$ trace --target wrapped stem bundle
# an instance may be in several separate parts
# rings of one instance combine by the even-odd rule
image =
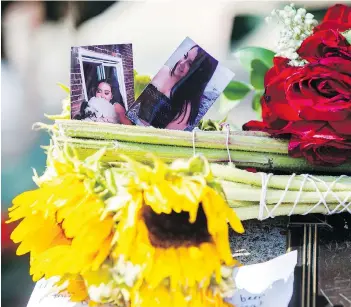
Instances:
[[[351,174],[351,163],[346,163],[336,167],[328,167],[309,164],[306,160],[298,158],[291,159],[288,155],[288,141],[271,137],[267,134],[262,132],[220,131],[213,131],[209,132],[201,131],[192,132],[157,129],[150,127],[143,127],[75,121],[71,120],[56,120],[55,124],[49,128],[54,134],[59,145],[68,142],[83,159],[103,147],[107,148],[102,160],[108,162],[120,161],[119,154],[126,154],[139,161],[145,161],[145,154],[152,152],[165,162],[170,162],[178,158],[191,158],[195,153],[204,155],[211,162],[226,162],[230,160],[238,167],[243,168],[252,167],[267,171],[304,172],[309,173],[318,172],[340,174]]]

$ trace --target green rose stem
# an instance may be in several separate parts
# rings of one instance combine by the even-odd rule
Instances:
[[[151,152],[166,162],[171,162],[175,159],[179,158],[183,158],[187,159],[193,156],[193,147],[179,147],[167,145],[160,145],[120,141],[106,140],[84,139],[75,137],[57,136],[57,142],[62,145],[66,142],[75,149],[81,158],[85,158],[103,147],[107,148],[105,155],[101,158],[104,162],[111,162],[120,161],[119,154],[127,154],[136,160],[143,161],[147,160],[146,154]],[[262,149],[262,151],[252,151],[236,149],[237,150],[230,150],[230,154],[232,161],[236,166],[241,168],[252,167],[261,169],[266,171],[281,170],[292,172],[323,172],[347,174],[351,172],[351,164],[346,164],[333,168],[317,166],[313,166],[303,159],[294,159],[286,155],[274,153],[268,153]],[[204,148],[196,147],[196,154],[202,154],[211,162],[228,162],[228,154],[226,149],[208,148]],[[256,137],[250,136],[247,141],[252,138],[254,142]],[[132,134],[129,138],[134,140]],[[154,139],[158,136],[155,132]],[[256,150],[261,145],[257,144]],[[60,132],[66,135],[66,131]]]
[[[121,152],[129,154],[135,158],[143,159],[146,152],[153,152],[168,162],[176,158],[190,158],[193,154],[193,133],[182,131],[162,129],[157,129],[150,127],[133,126],[88,122],[72,120],[56,120],[54,129],[65,136],[80,139],[93,139],[92,143],[77,145],[82,151],[91,149],[101,148],[101,146],[113,147],[112,141],[118,141],[118,151],[106,153],[106,159],[112,158],[116,160],[116,155]],[[305,159],[295,159],[288,157],[288,144],[287,140],[272,138],[268,134],[260,132],[253,132],[231,131],[228,144],[232,161],[239,167],[256,167],[266,171],[280,170],[292,172],[316,172],[346,174],[351,174],[351,164],[346,164],[336,167],[311,166]],[[202,153],[212,162],[221,162],[228,161],[227,147],[226,143],[227,137],[227,131],[196,131],[195,138],[195,145],[196,153]],[[98,143],[99,140],[106,143]],[[117,142],[113,142],[116,148]]]
[[[189,147],[193,147],[193,133],[184,131],[163,129],[157,129],[150,127],[133,126],[103,123],[85,122],[73,120],[56,120],[56,125],[59,130],[63,132],[65,136],[74,137],[85,139],[86,138],[100,140],[114,140],[137,143],[170,145],[174,146]],[[260,132],[251,132],[231,131],[228,144],[229,148],[236,150],[264,152],[288,154],[287,146],[288,142],[285,140],[271,138],[268,134]],[[204,131],[198,130],[195,135],[195,148],[227,149],[226,145],[227,131]]]

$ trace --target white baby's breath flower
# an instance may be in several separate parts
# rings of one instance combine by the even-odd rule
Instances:
[[[292,66],[299,66],[303,65],[307,63],[306,61],[300,58],[296,51],[301,45],[304,39],[311,35],[313,32],[313,28],[319,23],[314,19],[314,15],[310,13],[307,13],[306,9],[302,8],[296,9],[293,3],[291,5],[285,6],[283,10],[273,10],[270,17],[265,20],[271,21],[272,17],[278,20],[279,23],[283,25],[283,28],[280,34],[280,38],[276,45],[277,49],[276,56],[281,56],[292,60],[288,63]]]
[[[299,25],[302,23],[302,16],[298,14],[296,14],[294,18],[294,22]]]
[[[308,25],[312,25],[314,22],[314,20],[312,19],[305,19],[305,24]]]
[[[141,268],[139,265],[135,265],[130,262],[125,260],[123,256],[120,256],[116,264],[115,265],[112,270],[112,274],[115,281],[119,284],[124,284],[131,288],[134,284],[139,274],[140,274]]]
[[[307,13],[305,17],[307,19],[308,19],[312,20],[314,17],[314,15],[310,13]]]
[[[305,16],[307,12],[306,9],[302,8],[299,8],[297,11],[297,15],[304,16]]]

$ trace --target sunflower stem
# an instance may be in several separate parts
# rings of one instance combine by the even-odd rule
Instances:
[[[315,191],[317,187],[322,192],[327,191],[329,186],[332,185],[332,191],[351,191],[351,178],[349,177],[340,178],[337,176],[318,176],[310,177],[311,180],[305,180],[303,175],[295,175],[291,180],[291,175],[272,175],[268,182],[268,188],[281,189],[285,189],[289,183],[289,190],[300,190],[302,184],[303,186],[302,191]],[[218,178],[227,181],[249,184],[258,187],[262,187],[262,177],[263,173],[254,173],[239,169],[234,166],[212,163],[211,168],[213,175]],[[338,180],[334,185],[333,182],[337,180]]]
[[[233,204],[229,204],[233,208],[240,219],[241,220],[257,219],[259,215],[258,214],[258,205],[250,205],[240,206]],[[279,216],[287,216],[291,213],[292,205],[290,204],[283,204],[274,210],[273,215],[274,217]],[[311,204],[300,204],[295,207],[292,214],[297,215],[303,215],[311,209]],[[323,206],[318,206],[313,209],[310,213],[314,213],[327,214],[327,209]],[[333,210],[338,206],[335,204],[331,204],[328,209]],[[266,205],[271,212],[274,206],[272,205]]]
[[[321,199],[321,194],[317,191],[302,191],[301,193],[298,191],[289,191],[272,189],[268,188],[266,192],[265,200],[267,204],[274,204],[278,203],[282,199],[281,203],[288,203],[293,204],[297,199],[299,203],[307,203],[314,204],[318,203]],[[259,202],[261,198],[261,194],[262,188],[243,184],[225,181],[222,181],[221,184],[224,191],[226,195],[228,201],[248,201]],[[329,204],[338,204],[343,200],[347,200],[350,195],[349,191],[333,191],[333,193],[328,193],[327,195],[323,195],[323,199]]]

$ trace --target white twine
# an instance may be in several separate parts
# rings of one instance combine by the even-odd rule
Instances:
[[[230,164],[232,163],[230,152],[229,145],[230,129],[230,125],[229,124],[225,124],[225,128],[227,132],[226,139],[226,146],[228,155],[228,159]]]
[[[351,215],[351,190],[347,195],[343,201],[338,196],[333,190],[333,188],[337,182],[338,182],[343,178],[348,177],[345,175],[341,175],[328,185],[328,183],[321,179],[308,174],[302,174],[303,179],[298,192],[292,208],[288,214],[290,217],[294,212],[300,200],[304,185],[307,181],[311,182],[319,196],[319,201],[305,212],[301,215],[306,215],[312,212],[316,208],[322,204],[325,208],[328,215],[348,211]],[[269,181],[273,174],[260,173],[261,177],[262,186],[259,207],[258,219],[263,220],[274,216],[274,212],[283,202],[290,187],[292,182],[296,175],[295,173],[290,176],[288,180],[287,184],[279,200],[270,211],[266,203],[266,198],[268,187]],[[326,200],[329,194],[337,200],[339,204],[331,211]],[[317,182],[322,183],[326,188],[326,192],[321,192],[318,187]]]
[[[193,130],[192,137],[193,149],[193,153],[194,157],[196,155],[195,140],[196,135],[196,131],[201,130],[197,127],[196,126]]]
[[[225,124],[225,129],[227,133],[226,134],[226,146],[228,157],[229,163],[232,163],[229,146],[230,129],[230,125],[229,124]],[[194,157],[196,154],[196,148],[195,143],[196,135],[196,131],[197,131],[201,130],[197,127],[193,129],[192,137],[193,153]]]

